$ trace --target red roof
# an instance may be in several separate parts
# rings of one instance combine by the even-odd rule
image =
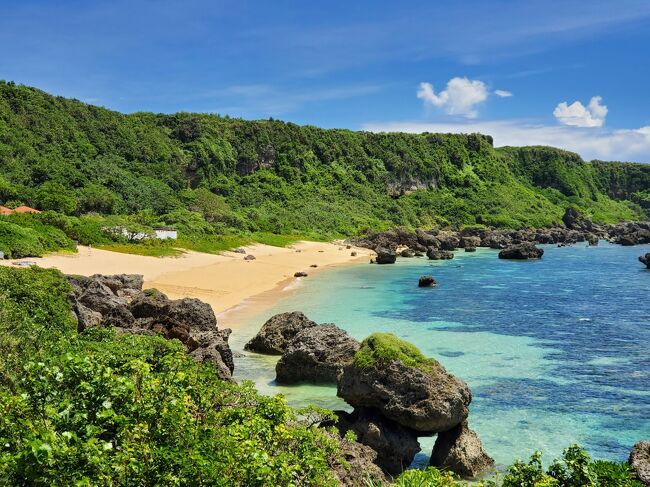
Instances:
[[[20,206],[16,208],[15,208],[14,212],[17,213],[40,213],[40,211],[30,207],[26,206]]]
[[[0,206],[0,215],[8,215],[14,213],[12,212],[14,211],[9,208],[2,206]]]

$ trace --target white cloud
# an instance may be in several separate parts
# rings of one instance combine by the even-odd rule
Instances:
[[[420,83],[417,93],[417,97],[421,99],[426,103],[430,104],[436,107],[444,108],[446,112],[451,115],[460,115],[469,118],[475,118],[478,113],[475,107],[485,101],[488,96],[488,91],[486,85],[482,81],[465,78],[456,77],[449,80],[445,89],[436,95],[432,84],[425,82]]]
[[[368,123],[363,125],[363,130],[378,132],[404,132],[419,133],[423,132],[442,133],[480,133],[493,135],[495,146],[511,145],[515,146],[538,145],[545,145],[557,147],[576,152],[586,159],[616,160],[650,162],[650,125],[636,129],[602,130],[588,130],[567,126],[557,126],[539,125],[517,120],[494,121],[457,123],[434,123],[402,122]]]
[[[501,98],[512,97],[513,95],[513,93],[509,91],[505,90],[496,90],[495,89],[494,94]]]
[[[599,96],[593,96],[586,108],[581,102],[576,101],[570,105],[565,102],[559,103],[554,110],[553,114],[560,123],[571,126],[580,127],[601,127],[604,123],[608,110],[606,106],[599,104],[603,99]]]

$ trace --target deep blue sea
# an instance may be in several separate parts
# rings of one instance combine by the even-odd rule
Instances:
[[[269,316],[278,312],[300,310],[316,322],[334,322],[359,340],[375,331],[389,331],[416,344],[426,354],[439,360],[450,371],[468,382],[474,397],[470,410],[470,426],[478,432],[488,453],[502,466],[540,449],[548,462],[572,442],[584,445],[595,458],[625,460],[634,442],[650,438],[650,274],[636,259],[650,250],[650,246],[623,247],[601,242],[598,247],[577,246],[560,248],[546,245],[543,260],[525,262],[498,260],[496,251],[481,248],[475,253],[457,252],[454,260],[399,259],[396,265],[359,265],[327,270],[301,280],[285,297],[260,314],[247,318],[230,340],[238,352]],[[311,386],[278,387],[273,383],[275,358],[246,353],[236,361],[236,379],[252,379],[263,393],[283,393],[292,405],[318,404],[335,409],[346,405],[335,397],[335,387]],[[432,274],[439,283],[436,288],[418,289],[417,280],[423,274]],[[425,463],[435,439],[427,438],[421,440],[423,451],[415,462]]]

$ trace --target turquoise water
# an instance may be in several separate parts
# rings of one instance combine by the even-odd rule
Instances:
[[[650,277],[636,257],[650,250],[650,246],[622,247],[601,242],[600,247],[546,247],[543,260],[524,262],[498,260],[495,250],[479,249],[475,254],[457,253],[454,260],[401,259],[394,266],[361,265],[325,271],[300,281],[299,285],[271,308],[248,320],[230,339],[235,350],[239,350],[269,316],[278,312],[300,310],[316,322],[334,322],[359,340],[375,331],[389,331],[418,345],[425,353],[438,359],[447,369],[465,380],[474,392],[469,424],[479,433],[487,450],[501,466],[540,449],[547,458],[558,455],[570,443],[584,444],[594,457],[623,460],[636,440],[650,439]],[[292,405],[318,404],[335,409],[346,405],[336,397],[335,387],[311,386],[278,387],[273,383],[275,358],[246,353],[236,361],[235,378],[253,380],[263,393],[283,393]],[[418,289],[417,280],[423,274],[431,274],[440,282],[435,289]],[[434,439],[422,438],[423,451],[415,461],[425,463]]]

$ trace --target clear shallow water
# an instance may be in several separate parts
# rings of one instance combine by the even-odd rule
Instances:
[[[543,260],[526,262],[497,260],[496,251],[481,249],[473,254],[458,252],[452,261],[429,261],[425,259],[402,259],[392,266],[363,265],[329,270],[303,280],[299,287],[262,314],[253,317],[231,337],[232,346],[238,351],[269,316],[278,312],[300,310],[316,322],[334,322],[359,340],[375,331],[389,331],[418,345],[424,353],[438,359],[449,371],[464,379],[474,392],[469,424],[479,433],[487,450],[502,466],[539,448],[549,460],[570,443],[584,444],[594,457],[625,460],[634,441],[650,438],[650,276],[636,258],[649,250],[650,246],[622,247],[601,242],[600,247],[546,247]],[[346,407],[336,396],[335,387],[311,386],[278,387],[273,383],[275,358],[247,353],[236,361],[235,378],[254,380],[262,393],[283,393],[292,405],[317,404],[333,408]],[[418,289],[417,280],[423,274],[432,274],[440,283],[434,289]],[[423,451],[415,462],[425,462],[434,440],[422,438]]]

